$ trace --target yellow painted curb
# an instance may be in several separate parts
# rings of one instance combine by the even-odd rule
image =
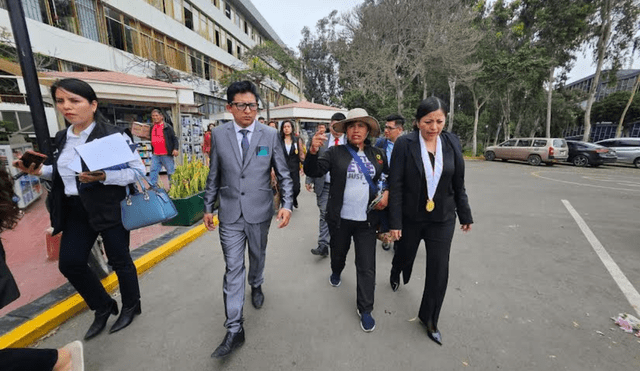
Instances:
[[[29,321],[19,326],[10,332],[0,337],[0,349],[9,348],[25,347],[33,343],[54,329],[73,316],[87,307],[86,304],[80,295],[76,293],[68,298],[50,308]],[[146,271],[166,258],[179,250],[203,234],[208,230],[201,224],[197,227],[193,228],[141,257],[134,262],[139,275]],[[101,281],[107,291],[110,292],[116,289],[119,283],[116,276],[113,272]]]

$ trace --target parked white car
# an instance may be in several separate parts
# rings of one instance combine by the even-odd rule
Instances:
[[[596,144],[604,146],[614,150],[617,155],[617,163],[623,163],[634,164],[638,168],[640,168],[640,138],[613,138],[596,142]]]

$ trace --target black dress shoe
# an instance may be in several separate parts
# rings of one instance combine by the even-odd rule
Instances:
[[[390,278],[390,284],[393,291],[395,292],[398,290],[400,283],[400,271],[394,268],[391,269]]]
[[[329,255],[328,248],[326,247],[318,247],[314,249],[311,249],[311,253],[314,255],[325,257]]]
[[[121,313],[119,317],[111,328],[109,333],[113,333],[118,331],[126,327],[131,324],[135,315],[141,314],[141,305],[139,300],[134,306],[128,307],[123,307]]]
[[[253,306],[257,309],[259,309],[263,306],[264,300],[264,294],[262,293],[261,286],[257,286],[259,287],[252,287],[251,298],[252,296],[252,302]]]
[[[242,327],[238,333],[227,332],[222,342],[215,350],[211,355],[212,358],[221,358],[227,356],[235,349],[239,347],[244,343],[245,339],[245,333]]]
[[[118,315],[118,308],[116,300],[111,300],[111,303],[106,307],[95,311],[95,317],[93,322],[84,337],[84,340],[88,340],[96,336],[102,332],[106,326],[107,320],[111,314]]]

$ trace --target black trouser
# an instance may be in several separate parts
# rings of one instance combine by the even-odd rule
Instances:
[[[117,275],[124,307],[133,307],[140,298],[140,293],[136,268],[129,253],[130,232],[125,229],[122,224],[100,231],[93,230],[88,221],[88,215],[81,202],[80,197],[68,197],[66,201],[66,223],[62,233],[59,262],[59,270],[64,275],[83,298],[91,310],[97,310],[105,307],[110,304],[111,299],[98,278],[90,269],[87,264],[89,255],[98,235],[102,236],[108,261]]]
[[[297,207],[297,198],[301,191],[299,167],[295,168],[297,169],[290,170],[290,175],[292,179],[293,183],[293,202]]]
[[[357,307],[360,312],[370,312],[373,310],[375,285],[376,263],[376,232],[375,228],[365,221],[354,221],[341,219],[339,226],[329,222],[331,268],[333,273],[340,275],[345,266],[346,257],[350,247],[352,237],[353,237],[355,253],[355,261],[357,276]]]
[[[455,220],[442,223],[434,223],[430,222],[418,224],[403,222],[402,237],[402,243],[398,244],[392,263],[394,269],[401,270],[409,264],[413,265],[420,242],[425,241],[427,257],[425,283],[422,300],[418,316],[425,325],[437,327],[438,319],[446,291],[448,280],[449,260],[451,243],[455,227]]]
[[[21,348],[8,348],[0,350],[0,369],[4,371],[51,371],[58,359],[58,354],[56,349],[43,349]]]

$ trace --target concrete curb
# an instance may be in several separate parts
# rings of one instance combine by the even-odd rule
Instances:
[[[58,303],[29,321],[17,327],[10,332],[0,337],[0,349],[8,348],[25,347],[33,343],[54,329],[73,316],[86,308],[86,304],[80,295],[76,293],[68,298]],[[141,257],[134,262],[139,275],[146,271],[182,248],[203,234],[207,231],[202,223]],[[113,291],[118,285],[117,276],[113,272],[101,281],[107,292]]]

